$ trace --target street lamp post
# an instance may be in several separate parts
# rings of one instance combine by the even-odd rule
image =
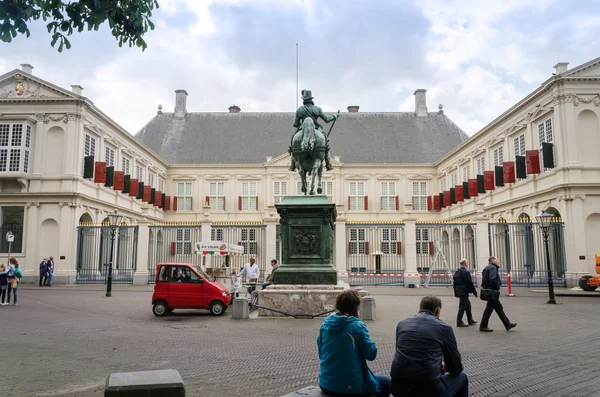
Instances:
[[[550,262],[549,245],[548,238],[552,220],[553,220],[553,215],[545,212],[543,212],[536,216],[537,221],[542,230],[544,240],[545,248],[545,252],[547,271],[548,282],[549,296],[548,304],[556,304],[555,296],[554,291],[552,271]]]
[[[111,244],[110,253],[108,275],[107,280],[107,284],[106,297],[112,297],[112,289],[113,267],[113,263],[114,243],[118,228],[121,222],[122,217],[115,208],[114,212],[108,215],[110,227]]]

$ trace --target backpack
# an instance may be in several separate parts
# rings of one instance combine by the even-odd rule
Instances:
[[[16,277],[20,278],[19,279],[23,277],[21,269],[15,269],[14,273]]]

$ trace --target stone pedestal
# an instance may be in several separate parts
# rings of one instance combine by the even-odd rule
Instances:
[[[335,302],[338,295],[343,291],[350,288],[348,285],[272,285],[263,290],[259,291],[259,305],[287,313],[291,315],[313,315],[335,309]],[[259,317],[284,317],[286,315],[264,309],[259,309]]]
[[[282,251],[282,258],[281,263],[274,274],[274,284],[279,285],[337,285],[337,273],[333,265],[333,248],[334,234],[333,230],[336,217],[336,209],[334,204],[328,202],[325,195],[317,196],[286,196],[276,207],[280,216]]]

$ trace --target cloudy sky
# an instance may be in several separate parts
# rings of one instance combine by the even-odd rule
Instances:
[[[30,62],[35,67],[34,74],[63,87],[80,84],[88,98],[131,133],[135,133],[156,114],[157,106],[161,103],[164,111],[173,111],[176,89],[186,89],[188,93],[187,111],[225,111],[234,103],[246,111],[294,111],[296,103],[296,43],[299,43],[300,88],[311,88],[318,104],[331,111],[358,104],[361,111],[412,111],[414,107],[413,91],[418,88],[426,88],[429,111],[435,111],[441,103],[447,115],[469,134],[473,134],[547,79],[558,61],[567,61],[573,67],[600,56],[600,8],[595,0],[579,0],[576,8],[563,0],[505,0],[499,1],[449,0],[158,0],[161,6],[153,16],[157,28],[145,36],[149,47],[144,53],[138,48],[119,48],[107,28],[73,36],[71,49],[60,54],[49,45],[50,39],[42,21],[31,25],[31,38],[20,37],[9,44],[0,43],[0,74]]]

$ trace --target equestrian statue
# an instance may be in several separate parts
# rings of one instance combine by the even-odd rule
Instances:
[[[291,155],[291,160],[290,171],[294,171],[298,170],[302,183],[302,192],[306,195],[308,191],[306,174],[312,176],[311,186],[308,194],[314,195],[315,179],[318,175],[317,194],[322,194],[322,189],[321,179],[324,161],[326,170],[330,171],[333,169],[330,162],[329,141],[328,137],[331,132],[332,126],[328,134],[325,135],[323,128],[318,122],[319,117],[327,123],[334,122],[339,118],[340,112],[334,115],[324,114],[321,108],[315,105],[313,100],[314,98],[310,90],[301,90],[303,105],[297,109],[293,127],[297,129],[292,138],[291,146],[288,151]]]

